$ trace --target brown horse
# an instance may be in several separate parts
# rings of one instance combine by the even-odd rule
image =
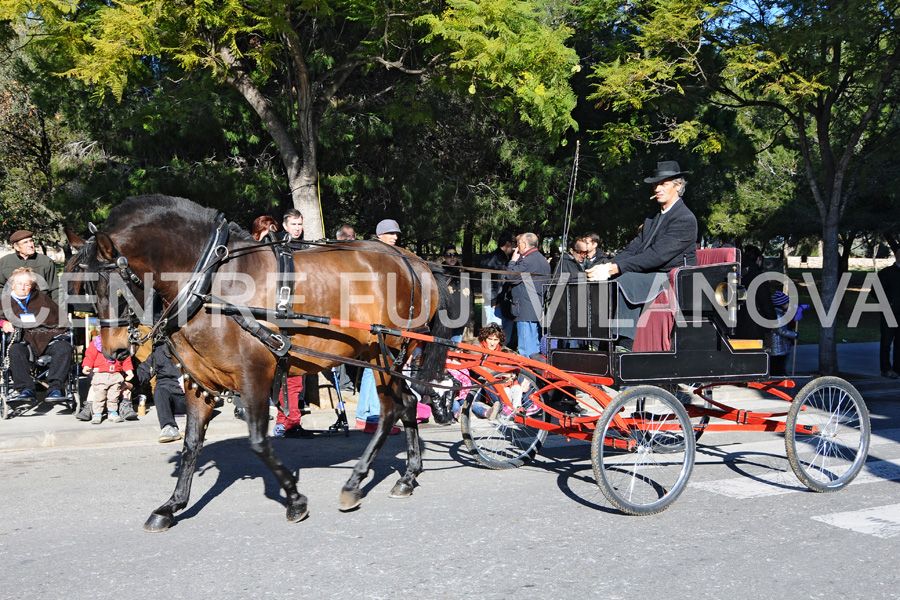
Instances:
[[[120,312],[128,312],[126,300],[135,312],[152,305],[144,291],[156,290],[168,322],[156,322],[154,332],[167,332],[179,363],[194,386],[186,388],[188,409],[183,452],[176,487],[170,499],[152,513],[144,526],[145,531],[164,531],[174,523],[174,513],[187,505],[193,475],[217,394],[229,389],[239,393],[246,411],[251,449],[273,473],[287,495],[287,519],[293,523],[307,516],[307,498],[297,491],[297,478],[276,458],[267,436],[269,398],[277,361],[272,351],[230,318],[206,310],[188,288],[193,274],[201,281],[205,275],[208,292],[235,305],[275,309],[277,299],[275,254],[234,224],[223,226],[224,220],[213,211],[184,199],[158,195],[129,198],[111,211],[103,229],[86,242],[69,236],[78,251],[65,266],[72,281],[72,293],[91,292],[102,324],[101,340],[104,356],[118,360],[134,352],[137,331],[133,318],[122,320]],[[432,269],[438,268],[405,251],[374,240],[322,245],[293,253],[296,278],[291,297],[293,312],[334,317],[408,330],[431,324],[436,335],[444,332],[435,314],[444,295]],[[401,346],[399,337],[385,336],[382,341],[371,331],[308,322],[280,321],[280,331],[295,347],[288,356],[290,376],[316,373],[338,364],[338,360],[318,354],[363,359],[375,365],[385,362],[382,343],[395,354]],[[409,497],[413,492],[416,477],[422,470],[421,444],[417,428],[415,400],[403,392],[400,379],[375,371],[382,415],[376,433],[341,491],[340,510],[357,508],[362,498],[360,485],[397,419],[405,425],[407,445],[407,470],[392,488],[391,497]],[[434,377],[443,367],[446,346],[431,344],[426,348],[424,370]],[[436,419],[449,414],[448,406],[435,411]],[[271,321],[262,325],[278,330]]]

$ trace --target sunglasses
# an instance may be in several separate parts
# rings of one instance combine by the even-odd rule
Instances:
[[[586,250],[584,251],[574,250],[575,253],[580,255],[582,256],[586,256],[588,255],[588,251]]]
[[[458,257],[458,253],[445,253],[444,256],[449,258],[451,257],[455,258]]]

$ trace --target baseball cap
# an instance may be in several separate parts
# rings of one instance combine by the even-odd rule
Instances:
[[[386,219],[381,221],[377,224],[376,231],[376,235],[380,235],[388,233],[400,233],[401,231],[399,225],[396,220],[390,219]]]

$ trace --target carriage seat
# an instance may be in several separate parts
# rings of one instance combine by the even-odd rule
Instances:
[[[689,277],[700,275],[707,278],[713,289],[721,280],[722,274],[735,267],[740,270],[740,251],[736,248],[697,249],[698,264],[694,266],[679,267],[669,272],[669,286],[643,311],[639,320],[633,347],[634,352],[667,352],[671,350],[672,334],[675,324],[675,318],[681,297],[691,293]],[[686,288],[680,291],[679,286]]]

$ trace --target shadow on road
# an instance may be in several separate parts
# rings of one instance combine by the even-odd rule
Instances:
[[[194,517],[209,503],[236,482],[257,479],[263,480],[265,497],[281,505],[285,504],[284,494],[274,476],[263,463],[250,451],[248,438],[235,438],[207,443],[201,452],[194,478],[213,474],[215,482],[201,497],[191,500],[187,508],[178,514],[176,522]],[[308,439],[271,439],[273,449],[284,465],[296,475],[301,469],[336,468],[345,470],[347,477],[373,437],[354,431],[348,438],[342,435],[323,435]],[[387,478],[398,477],[406,470],[406,436],[402,433],[388,438],[375,460],[362,489],[364,497]],[[459,455],[461,440],[451,442],[424,440],[424,476],[427,472],[463,467],[462,463],[454,458]],[[180,451],[171,457],[173,486],[180,467],[182,453]],[[159,504],[166,500],[161,498]]]

